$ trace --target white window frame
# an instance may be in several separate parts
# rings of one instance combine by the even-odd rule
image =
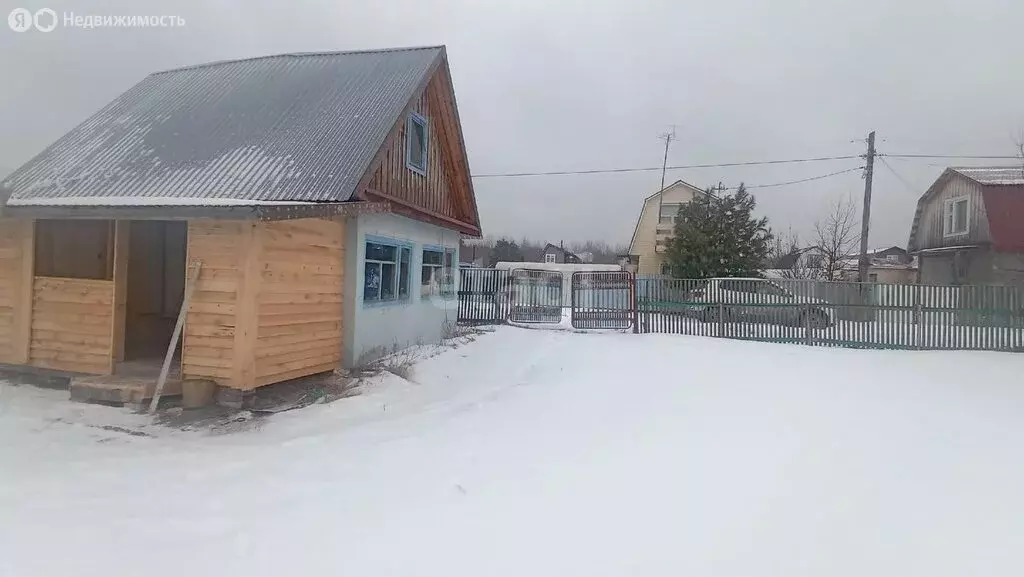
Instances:
[[[406,126],[406,165],[408,169],[420,175],[426,176],[429,160],[429,126],[427,118],[413,111],[409,115]],[[414,124],[422,126],[422,142],[420,143],[422,148],[421,165],[415,164],[412,160],[412,152],[415,132],[413,129]]]
[[[886,255],[886,260],[889,262],[898,263],[900,259],[900,255],[896,254],[889,254],[891,255]]]
[[[674,223],[679,210],[683,203],[663,203],[659,208],[659,213],[658,224],[669,224]],[[666,207],[674,207],[675,209],[670,216],[664,216],[662,213]]]
[[[410,290],[412,259],[412,245],[391,239],[367,236],[364,240],[364,255],[362,268],[364,276],[362,285],[363,297],[363,304],[369,306],[376,306],[409,302],[410,296]],[[367,265],[376,266],[383,281],[383,269],[385,265],[393,265],[392,279],[395,293],[389,298],[382,298],[382,286],[376,287],[376,294],[367,292],[367,279],[365,278]],[[375,244],[395,248],[394,260],[381,260],[366,257],[366,247],[371,244]],[[406,283],[405,294],[401,293],[403,276]]]
[[[421,255],[421,266],[420,291],[421,297],[428,297],[439,296],[446,299],[454,298],[455,252],[454,248],[427,245],[422,248]],[[426,257],[427,252],[441,254],[441,264],[428,263]]]
[[[545,258],[544,262],[547,263],[557,263],[557,255],[554,253],[545,253],[544,258]]]
[[[947,237],[962,236],[970,233],[970,212],[971,208],[969,196],[959,196],[944,200],[942,220],[943,224],[943,236]],[[962,230],[954,230],[956,213],[955,212],[956,205],[961,202],[966,203],[965,216]]]

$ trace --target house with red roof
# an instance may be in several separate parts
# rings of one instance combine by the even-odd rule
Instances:
[[[919,277],[921,283],[946,285],[987,284],[1024,286],[1024,168],[1019,167],[991,167],[947,168],[918,201],[907,249],[919,258]]]

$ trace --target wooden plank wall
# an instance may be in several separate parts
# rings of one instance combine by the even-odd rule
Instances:
[[[407,123],[405,117],[399,121],[389,149],[384,153],[380,166],[368,184],[368,188],[405,201],[411,205],[436,214],[465,221],[470,220],[468,207],[460,196],[468,196],[468,191],[456,185],[455,162],[448,150],[452,144],[449,140],[458,138],[449,122],[454,122],[454,112],[446,105],[447,95],[442,76],[439,72],[432,78],[423,94],[412,108],[428,120],[428,166],[425,176],[414,172],[406,166],[406,153]]]
[[[18,343],[25,338],[18,338],[20,315],[26,319],[31,308],[21,301],[29,300],[25,297],[24,282],[32,282],[23,278],[24,271],[25,241],[27,234],[28,244],[27,250],[31,253],[32,221],[24,221],[2,220],[0,224],[0,362],[19,364],[25,363],[24,347],[25,343]],[[31,259],[27,265],[31,266]]]
[[[108,374],[112,372],[113,314],[114,285],[113,281],[49,277],[40,277],[34,279],[31,325],[30,364],[37,367],[94,374]]]
[[[263,223],[259,231],[262,251],[260,262],[261,277],[257,297],[258,326],[255,350],[255,387],[336,369],[341,361],[344,246],[344,222],[315,219],[302,219]]]
[[[243,241],[252,223],[237,221],[190,221],[188,231],[188,264],[197,259],[202,261],[200,276],[189,306],[183,335],[182,371],[185,378],[206,378],[225,386],[231,386],[236,318],[236,297],[241,284],[240,267],[245,260],[247,246]]]

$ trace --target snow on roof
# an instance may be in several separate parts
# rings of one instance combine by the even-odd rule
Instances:
[[[984,185],[1024,185],[1024,167],[956,167],[951,169],[966,177],[976,181]]]
[[[202,197],[108,197],[79,196],[77,197],[31,198],[12,198],[6,203],[10,206],[54,207],[73,207],[77,206],[102,207],[143,206],[209,206],[216,207],[239,206],[308,206],[316,203],[291,201],[268,201],[215,197],[208,198]]]

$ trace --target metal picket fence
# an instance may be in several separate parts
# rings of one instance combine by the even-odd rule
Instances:
[[[860,283],[773,279],[675,279],[664,277],[637,277],[625,272],[577,272],[568,277],[556,271],[473,269],[462,269],[459,296],[459,321],[466,324],[523,323],[558,323],[568,315],[575,329],[629,329],[641,333],[665,333],[820,346],[892,349],[958,349],[1024,351],[1024,288],[1004,286],[941,286],[906,284]]]
[[[1016,287],[994,286],[945,286],[781,280],[726,279],[709,280],[642,277],[637,279],[638,323],[640,332],[670,333],[762,341],[859,348],[909,349],[966,349],[1012,351],[1024,351],[1024,290]]]

